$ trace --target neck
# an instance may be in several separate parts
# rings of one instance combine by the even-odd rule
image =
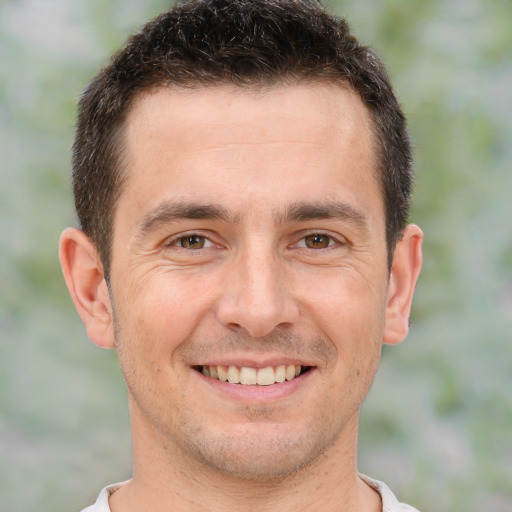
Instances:
[[[111,512],[129,512],[138,510],[167,511],[171,505],[174,510],[191,512],[209,510],[226,510],[271,512],[275,511],[286,512],[297,511],[354,512],[362,510],[369,512],[380,512],[382,508],[379,495],[357,476],[357,438],[358,414],[356,414],[333,445],[311,465],[286,477],[265,481],[235,477],[218,472],[193,459],[165,441],[158,441],[158,433],[146,431],[142,425],[132,425],[134,436],[134,474],[131,480],[110,497]]]

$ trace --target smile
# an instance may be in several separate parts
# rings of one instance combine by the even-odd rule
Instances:
[[[195,366],[196,370],[201,372],[205,376],[224,382],[228,382],[232,384],[250,385],[267,386],[286,381],[291,381],[303,373],[307,372],[312,367],[296,365],[280,365],[273,367],[260,368],[216,365]]]

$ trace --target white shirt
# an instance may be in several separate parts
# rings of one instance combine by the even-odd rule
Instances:
[[[382,482],[372,479],[364,475],[360,474],[360,476],[363,480],[380,494],[383,506],[382,508],[382,512],[418,512],[416,509],[406,504],[399,502],[387,485]],[[105,487],[100,493],[96,502],[92,505],[82,510],[82,512],[111,512],[108,501],[111,494],[112,494],[124,484],[122,482]]]

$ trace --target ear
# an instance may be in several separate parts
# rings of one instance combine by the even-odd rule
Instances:
[[[423,233],[418,226],[411,224],[405,228],[402,238],[397,242],[394,252],[388,287],[388,294],[386,310],[386,320],[383,338],[385,344],[396,344],[401,342],[407,335],[409,327],[409,319],[415,286],[422,266],[422,249]]]
[[[60,237],[59,254],[62,269],[67,286],[76,309],[84,324],[89,338],[98,346],[104,348],[115,348],[112,307],[99,255],[93,243],[81,230],[74,228],[66,228]]]

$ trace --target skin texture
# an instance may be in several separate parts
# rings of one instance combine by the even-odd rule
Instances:
[[[398,343],[406,336],[413,290],[421,265],[421,231],[414,224],[407,227],[396,248],[391,270],[387,267],[383,197],[373,171],[375,164],[369,114],[357,95],[344,88],[320,84],[279,86],[257,91],[223,86],[187,91],[158,89],[139,97],[127,120],[125,134],[127,179],[115,213],[110,294],[104,281],[101,264],[94,247],[80,231],[68,228],[61,237],[61,261],[68,286],[91,339],[101,347],[116,348],[128,388],[134,447],[134,478],[111,497],[111,510],[167,510],[166,503],[180,510],[230,509],[245,510],[381,510],[378,496],[357,478],[356,456],[359,409],[374,379],[383,343]],[[292,363],[313,368],[288,386],[246,387],[239,394],[231,392],[233,386],[202,376],[195,367],[206,364],[261,367]]]

